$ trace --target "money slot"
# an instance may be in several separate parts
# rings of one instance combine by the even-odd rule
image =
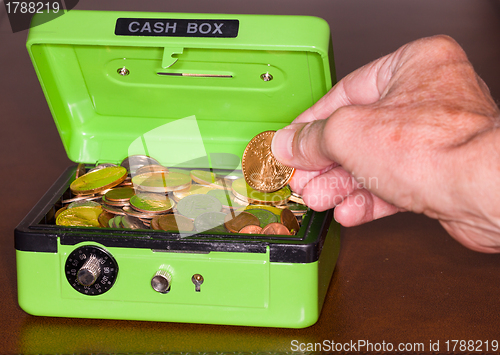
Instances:
[[[232,75],[224,74],[213,74],[193,73],[183,73],[163,72],[159,72],[156,74],[164,76],[174,76],[189,77],[193,77],[214,78],[230,78],[234,77]]]

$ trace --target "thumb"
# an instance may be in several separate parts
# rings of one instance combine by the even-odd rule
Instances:
[[[271,143],[271,149],[274,156],[277,160],[286,165],[300,170],[317,171],[325,169],[331,166],[334,162],[331,158],[324,144],[324,129],[327,120],[316,120],[308,123],[294,123],[276,132]]]

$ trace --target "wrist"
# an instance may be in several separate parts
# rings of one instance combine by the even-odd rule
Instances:
[[[497,205],[500,200],[500,129],[494,127],[477,135],[465,144],[453,149],[453,159],[448,159],[452,165],[447,168],[449,182],[445,187],[450,200],[449,208],[439,220],[453,236],[472,249],[484,252],[500,252],[500,210]]]

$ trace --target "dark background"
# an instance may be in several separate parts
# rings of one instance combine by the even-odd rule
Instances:
[[[445,351],[446,340],[500,340],[500,256],[480,254],[466,249],[450,238],[438,223],[425,217],[406,213],[376,221],[360,227],[343,229],[341,253],[320,319],[316,325],[302,330],[123,321],[85,320],[35,317],[26,314],[17,305],[15,257],[13,238],[14,228],[66,167],[72,164],[66,156],[25,48],[27,30],[12,34],[3,5],[0,9],[0,185],[0,353],[50,353],[212,351],[290,351],[291,340],[320,342],[326,339],[342,343],[364,339],[373,342],[404,342],[428,344],[440,340],[440,350]],[[265,0],[179,1],[81,0],[74,9],[178,12],[313,15],[326,19],[331,26],[337,73],[339,79],[358,67],[392,51],[407,42],[424,36],[447,34],[455,38],[465,49],[476,70],[489,86],[496,102],[500,97],[500,2],[491,0],[428,0],[424,1],[374,0],[325,1],[317,0]]]

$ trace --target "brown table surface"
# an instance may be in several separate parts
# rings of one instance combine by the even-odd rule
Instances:
[[[341,252],[319,321],[313,326],[302,330],[167,323],[34,317],[22,312],[17,303],[15,255],[12,231],[64,169],[71,164],[66,156],[24,45],[27,31],[12,34],[5,11],[1,5],[0,16],[0,143],[1,165],[0,184],[2,188],[0,208],[0,353],[134,353],[182,351],[282,351],[291,351],[293,339],[300,343],[333,341],[342,343],[363,340],[373,343],[423,343],[427,352],[430,342],[440,341],[440,351],[446,351],[445,341],[461,340],[488,341],[500,340],[500,255],[487,255],[467,250],[448,236],[438,223],[423,216],[405,213],[353,228],[343,229]],[[138,1],[109,0],[103,1],[81,0],[76,9],[182,12],[197,12],[313,15],[325,18],[331,25],[338,77],[342,77],[358,67],[416,38],[442,33],[451,35],[464,47],[476,69],[489,86],[495,100],[500,100],[500,2],[480,0],[410,1],[386,0],[381,1],[275,0]],[[478,350],[487,350],[484,343]]]

